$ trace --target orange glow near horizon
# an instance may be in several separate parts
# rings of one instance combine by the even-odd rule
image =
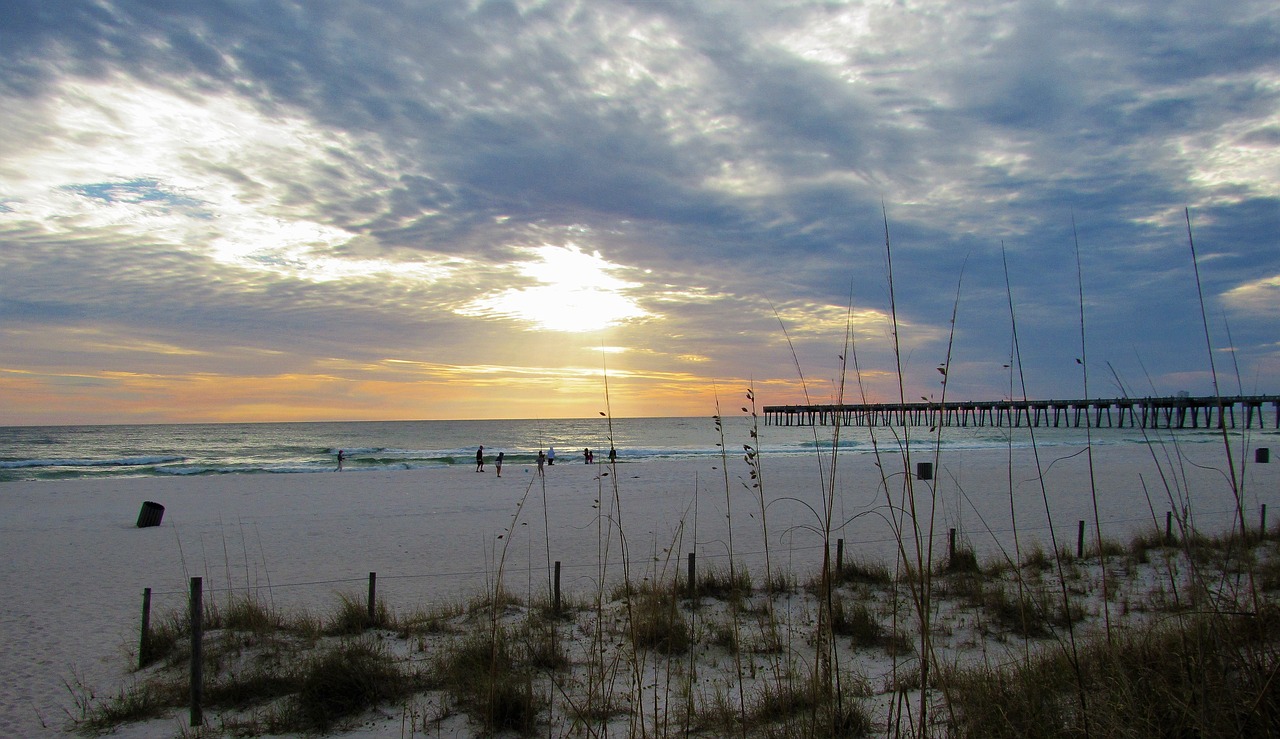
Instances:
[[[0,397],[8,398],[5,425],[57,425],[155,423],[422,420],[467,420],[529,418],[588,418],[609,411],[614,417],[713,416],[718,402],[724,414],[743,406],[750,381],[740,379],[716,380],[680,373],[609,372],[606,398],[602,371],[490,368],[436,368],[415,380],[348,377],[326,374],[289,374],[253,377],[235,377],[215,374],[169,375],[108,372],[67,375],[39,375],[0,370]],[[756,395],[778,396],[780,404],[782,397],[798,394],[793,382],[756,383]]]

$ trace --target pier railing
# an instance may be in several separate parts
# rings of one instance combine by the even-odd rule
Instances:
[[[1272,427],[1280,430],[1280,395],[1198,397],[1182,396],[1072,400],[1027,400],[920,402],[898,403],[764,406],[765,425],[782,426],[828,426],[835,425],[869,427],[892,426],[1001,427],[1102,427],[1163,429],[1234,428],[1242,421],[1244,428],[1268,428],[1267,411],[1269,406]]]

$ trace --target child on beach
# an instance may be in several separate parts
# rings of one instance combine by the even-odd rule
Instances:
[[[495,461],[495,465],[497,477],[501,477],[501,473],[504,456],[504,452],[500,451],[497,455]]]

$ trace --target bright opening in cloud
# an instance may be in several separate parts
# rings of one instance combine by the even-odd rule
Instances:
[[[599,330],[630,320],[650,316],[625,291],[641,285],[617,278],[612,274],[622,268],[606,261],[597,253],[588,254],[571,244],[564,247],[546,246],[521,249],[536,259],[520,263],[517,267],[522,275],[541,283],[531,287],[509,289],[495,295],[475,300],[460,311],[463,315],[506,317],[528,322],[544,329],[568,332],[586,332]]]

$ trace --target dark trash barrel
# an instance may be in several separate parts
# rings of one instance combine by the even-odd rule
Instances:
[[[929,462],[917,462],[917,479],[924,481],[932,480],[933,476],[933,463]]]
[[[163,505],[150,501],[143,502],[143,504],[137,520],[137,527],[141,528],[146,527],[160,526],[165,509]]]
[[[1257,448],[1255,451],[1255,462],[1261,464],[1269,463],[1270,453],[1269,448]]]

